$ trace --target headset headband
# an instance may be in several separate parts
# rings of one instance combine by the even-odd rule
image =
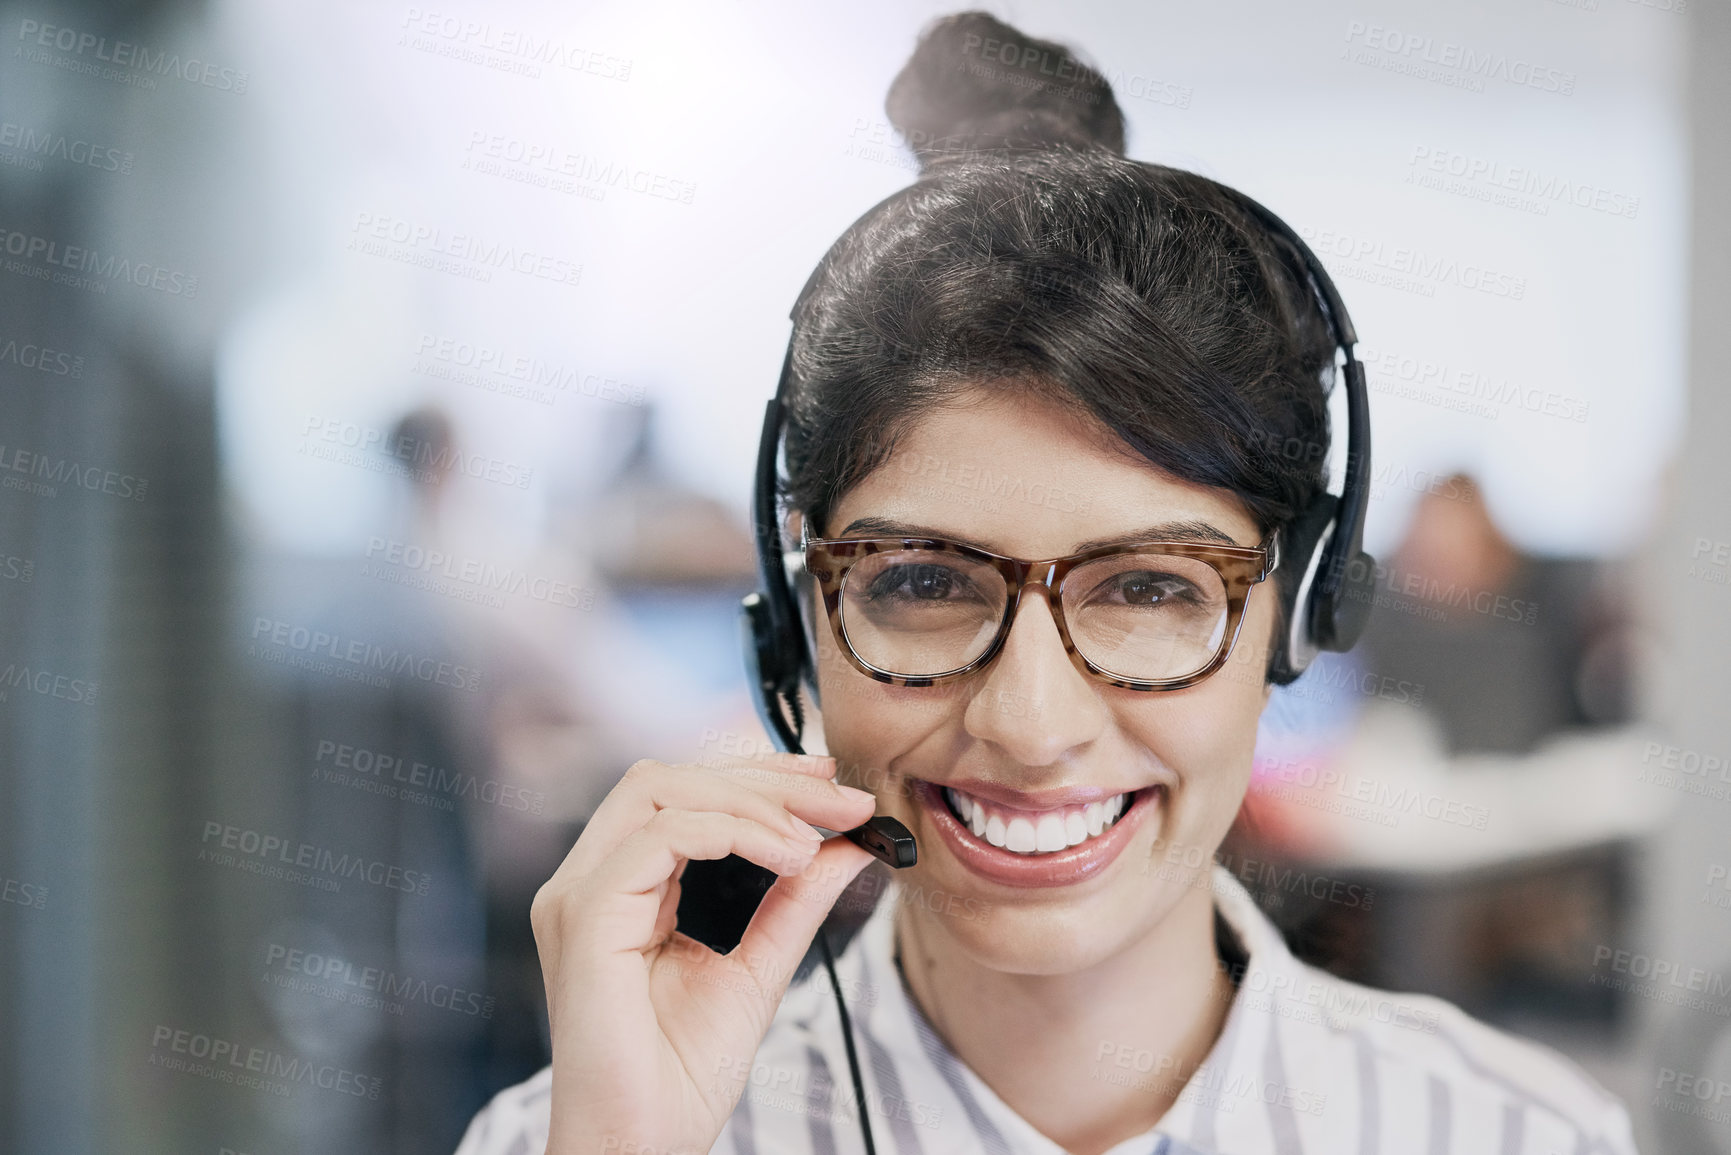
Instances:
[[[794,341],[790,336],[775,398],[767,403],[756,466],[752,507],[753,533],[759,572],[759,593],[747,597],[743,610],[744,649],[758,713],[766,729],[784,751],[798,751],[803,723],[797,688],[805,656],[797,602],[787,583],[779,511],[777,507],[777,461],[786,418],[785,406],[792,375]],[[813,285],[810,280],[795,306],[794,317]],[[785,699],[791,720],[779,704]],[[791,637],[798,649],[784,643]]]
[[[1254,199],[1231,189],[1227,190],[1275,236],[1285,241],[1303,262],[1309,286],[1332,330],[1345,387],[1347,410],[1347,450],[1341,494],[1336,498],[1326,495],[1296,521],[1319,523],[1321,509],[1329,507],[1327,541],[1323,552],[1307,572],[1315,575],[1307,597],[1301,583],[1293,586],[1288,610],[1295,615],[1286,643],[1275,657],[1270,676],[1279,684],[1288,684],[1302,673],[1317,649],[1341,652],[1352,649],[1366,625],[1373,600],[1374,560],[1362,550],[1363,533],[1368,511],[1371,443],[1368,394],[1363,366],[1356,356],[1357,334],[1341,296],[1319,258],[1284,220]],[[1297,654],[1291,640],[1301,635],[1308,644],[1309,654]],[[1305,542],[1297,542],[1294,556],[1305,557]]]

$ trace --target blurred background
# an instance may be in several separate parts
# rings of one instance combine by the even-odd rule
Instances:
[[[746,503],[758,423],[781,359],[790,302],[834,236],[915,172],[881,105],[924,22],[955,6],[757,1],[431,5],[140,0],[0,6],[0,1147],[20,1152],[448,1152],[484,1100],[546,1062],[545,1021],[526,907],[610,784],[637,757],[695,761],[761,745],[737,651],[736,603],[752,582]],[[1721,208],[1731,169],[1731,11],[1693,0],[1047,1],[987,5],[1029,33],[1077,45],[1108,76],[1130,124],[1130,154],[1215,176],[1273,207],[1306,236],[1342,288],[1363,339],[1376,438],[1368,546],[1380,560],[1370,638],[1273,696],[1243,817],[1220,855],[1310,960],[1380,986],[1431,992],[1568,1052],[1629,1103],[1644,1152],[1731,1152],[1731,336],[1731,236]]]

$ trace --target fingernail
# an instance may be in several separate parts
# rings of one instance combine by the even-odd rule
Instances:
[[[814,827],[797,816],[789,815],[792,823],[799,834],[810,840],[817,841],[822,841],[824,836]]]
[[[843,796],[851,801],[868,800],[875,802],[875,796],[868,791],[838,784],[837,789]]]

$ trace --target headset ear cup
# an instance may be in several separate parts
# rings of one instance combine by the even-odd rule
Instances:
[[[1269,680],[1278,685],[1286,685],[1296,680],[1309,665],[1318,648],[1313,630],[1313,587],[1338,506],[1337,496],[1325,492],[1317,496],[1305,510],[1285,528],[1281,554],[1296,568],[1297,579],[1280,585],[1284,625],[1270,659]]]
[[[788,681],[786,650],[775,630],[774,617],[767,599],[760,591],[747,596],[742,603],[743,624],[745,628],[744,647],[748,662],[748,672],[754,681],[773,695]]]
[[[1368,623],[1374,603],[1376,578],[1376,566],[1373,556],[1360,550],[1348,563],[1333,597],[1314,606],[1311,628],[1319,648],[1335,652],[1347,652],[1357,643]]]

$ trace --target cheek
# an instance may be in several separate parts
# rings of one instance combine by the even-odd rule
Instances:
[[[1201,685],[1168,696],[1168,701],[1127,701],[1119,720],[1137,743],[1145,746],[1177,773],[1180,785],[1170,801],[1170,817],[1159,835],[1161,841],[1213,852],[1238,813],[1251,778],[1260,716],[1266,700],[1267,633],[1272,622],[1265,605],[1259,616],[1253,604],[1228,664]]]
[[[1235,810],[1248,784],[1253,760],[1262,695],[1253,686],[1232,686],[1217,676],[1208,683],[1184,693],[1185,701],[1158,704],[1122,721],[1135,743],[1146,747],[1178,775],[1178,813],[1201,802],[1211,809],[1223,805]]]
[[[817,647],[817,673],[822,705],[822,723],[827,750],[838,759],[838,769],[844,781],[878,795],[880,812],[899,817],[912,805],[891,766],[897,758],[932,741],[941,741],[947,726],[959,725],[957,692],[949,687],[910,688],[886,684],[859,672],[846,659],[831,637],[819,637]]]

